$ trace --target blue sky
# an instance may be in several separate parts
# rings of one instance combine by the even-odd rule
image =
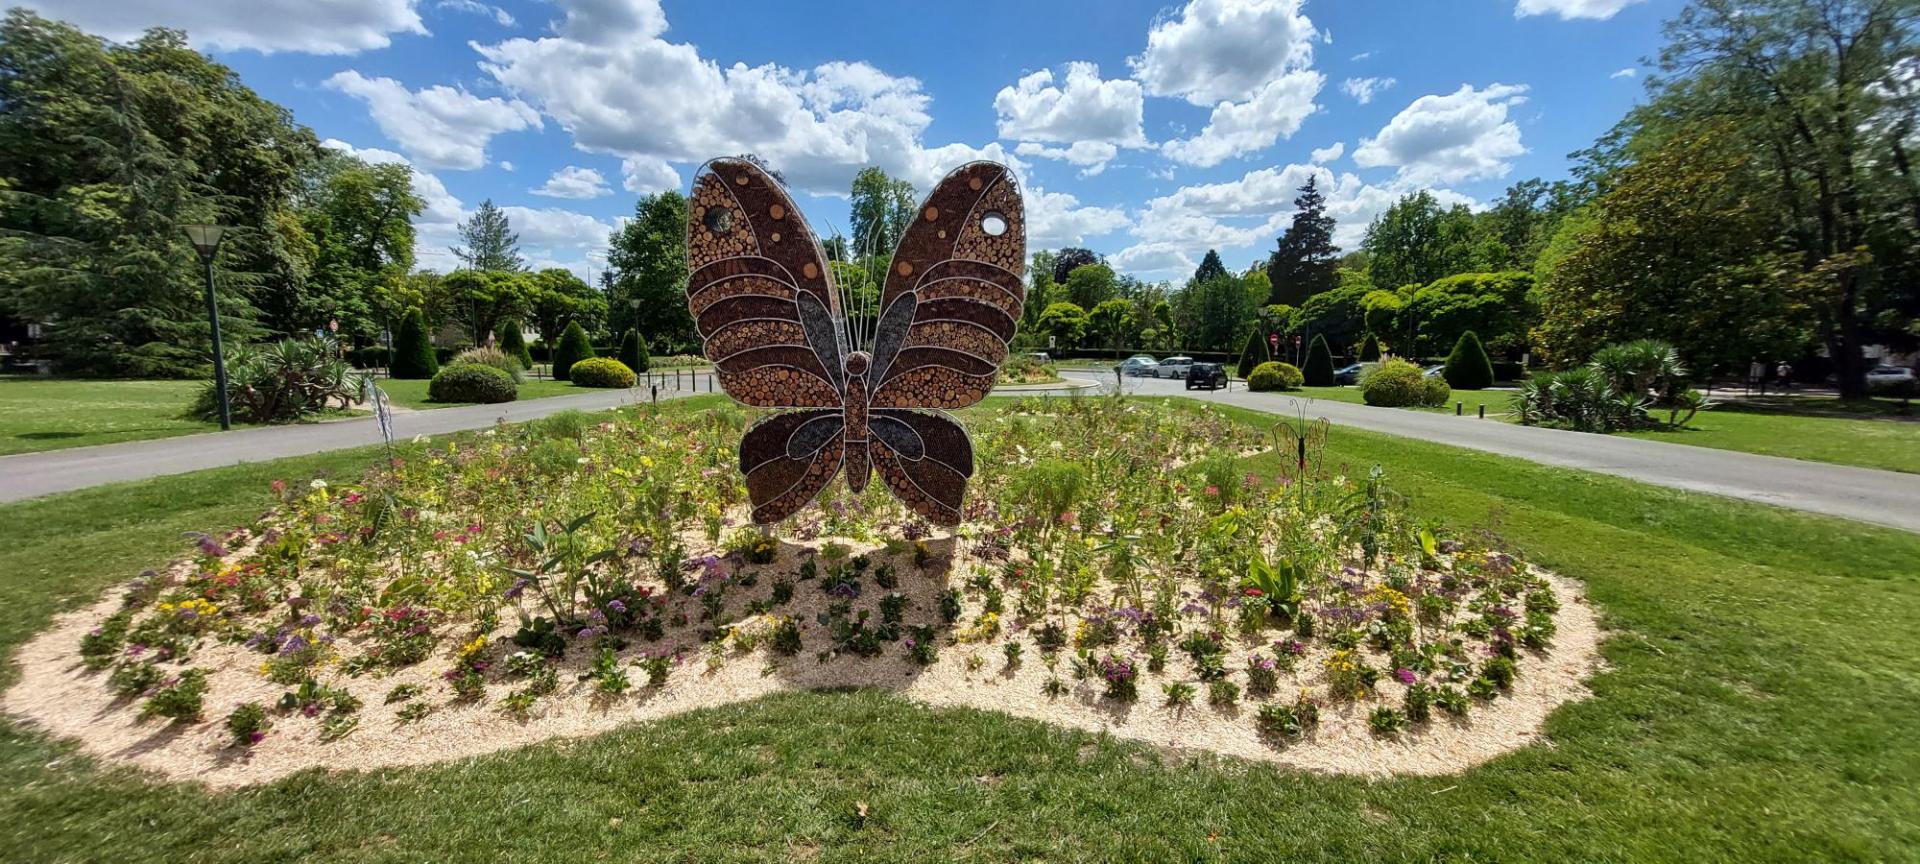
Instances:
[[[847,183],[860,166],[875,164],[925,189],[944,172],[973,157],[1012,163],[1028,194],[1030,247],[1089,246],[1143,279],[1181,279],[1210,247],[1236,268],[1264,258],[1289,216],[1296,186],[1319,176],[1346,245],[1355,245],[1371,217],[1404,192],[1429,187],[1444,200],[1482,206],[1519,178],[1565,176],[1567,153],[1587,146],[1634,104],[1673,0],[1201,0],[1186,2],[721,3],[668,0],[204,0],[31,0],[26,4],[110,38],[129,39],[145,26],[175,26],[332,144],[369,159],[410,163],[429,209],[419,218],[421,267],[447,270],[453,225],[485,197],[507,208],[535,265],[599,269],[607,234],[645,192],[684,187],[705,157],[755,151],[785,174],[817,231],[845,228]]]

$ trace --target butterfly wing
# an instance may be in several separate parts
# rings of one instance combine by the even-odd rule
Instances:
[[[790,198],[773,178],[748,160],[718,158],[704,165],[694,181],[686,231],[689,262],[688,305],[708,359],[714,362],[719,385],[734,399],[752,406],[835,408],[841,406],[843,344],[834,323],[839,304],[818,242]]]
[[[991,389],[1022,313],[1025,251],[1022,197],[1013,176],[1003,165],[975,161],[950,173],[923,202],[896,248],[882,291],[871,373],[873,408],[962,408],[979,402]]]
[[[955,526],[960,522],[966,482],[973,472],[973,457],[970,439],[963,427],[943,412],[894,409],[874,409],[869,416],[870,451],[875,470],[896,496],[911,510],[936,525]]]
[[[778,523],[797,512],[823,490],[841,468],[846,454],[843,438],[844,416],[839,409],[805,409],[777,412],[756,422],[743,436],[740,447],[741,466],[752,503],[752,520],[758,524]]]

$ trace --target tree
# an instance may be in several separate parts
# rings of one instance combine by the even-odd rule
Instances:
[[[1765,198],[1732,202],[1724,191],[1705,190],[1715,201],[1758,212],[1732,214],[1737,223],[1762,215],[1770,232],[1784,239],[1793,253],[1782,259],[1753,246],[1742,262],[1714,256],[1720,292],[1738,294],[1774,266],[1787,264],[1805,293],[1805,310],[1833,362],[1843,396],[1864,394],[1864,346],[1879,339],[1912,344],[1912,322],[1920,312],[1920,281],[1913,249],[1920,236],[1920,185],[1909,152],[1920,107],[1920,89],[1914,86],[1917,4],[1912,0],[1696,0],[1668,24],[1660,65],[1665,75],[1650,86],[1651,100],[1629,116],[1593,160],[1602,185],[1610,181],[1605,165],[1638,162],[1642,153],[1685,148],[1684,137],[1711,124],[1724,124],[1716,143],[1746,156],[1745,167]],[[1716,350],[1713,363],[1746,362]],[[1760,330],[1777,332],[1792,322],[1777,320]],[[1691,344],[1674,339],[1689,356],[1697,353]],[[1769,311],[1796,313],[1776,302]]]
[[[1310,176],[1294,201],[1296,211],[1290,225],[1278,240],[1278,245],[1265,266],[1273,289],[1264,304],[1301,305],[1311,296],[1337,287],[1335,271],[1340,250],[1332,241],[1336,221],[1326,214],[1324,197],[1317,188],[1317,177]]]
[[[518,320],[508,319],[500,322],[496,331],[496,340],[500,350],[508,355],[520,359],[522,369],[531,369],[533,365],[532,357],[524,339],[521,326]]]
[[[489,198],[481,202],[474,214],[458,226],[458,234],[464,246],[451,247],[450,251],[470,269],[486,272],[506,272],[523,270],[525,265],[518,248],[519,235],[512,231],[509,219]]]
[[[1187,338],[1188,347],[1201,350],[1230,350],[1241,341],[1255,318],[1255,307],[1248,296],[1241,278],[1229,273],[1192,286],[1180,293],[1176,307],[1176,319]]]
[[[1381,355],[1378,344],[1373,335],[1369,333],[1360,347],[1357,358],[1360,362],[1374,362],[1379,360]]]
[[[1454,273],[1484,271],[1507,256],[1500,246],[1486,237],[1473,213],[1463,205],[1443,210],[1431,193],[1424,190],[1400,198],[1370,224],[1363,246],[1368,255],[1370,279],[1378,287],[1391,288],[1409,284],[1424,285]]]
[[[1053,276],[1055,254],[1049,251],[1044,250],[1033,253],[1028,271],[1028,283],[1022,311],[1022,319],[1019,323],[1020,331],[1036,332],[1040,316],[1046,306],[1052,302],[1057,289]]]
[[[569,270],[562,268],[546,268],[534,274],[527,281],[526,304],[540,338],[550,346],[554,345],[568,323],[578,321],[588,332],[598,332],[607,325],[609,303],[605,292],[589,285]]]
[[[1131,335],[1134,324],[1133,306],[1130,301],[1116,298],[1101,302],[1088,315],[1088,331],[1100,344],[1117,352]]]
[[[552,374],[555,380],[568,380],[568,372],[574,364],[580,361],[597,356],[584,330],[576,320],[568,324],[561,337],[559,342],[552,355]]]
[[[1362,299],[1371,290],[1364,281],[1356,281],[1316,295],[1308,299],[1293,319],[1293,330],[1296,334],[1325,336],[1330,343],[1347,344],[1356,340],[1364,330],[1364,314]]]
[[[1334,368],[1332,354],[1324,335],[1316,333],[1312,338],[1302,370],[1304,383],[1310,386],[1332,386],[1334,382]]]
[[[423,210],[423,202],[412,190],[412,168],[402,164],[371,164],[324,147],[302,176],[296,211],[308,278],[278,282],[277,289],[261,292],[258,301],[267,327],[285,333],[300,333],[339,321],[341,338],[362,342],[374,340],[388,323],[389,314],[381,305],[381,285],[388,279],[407,272],[413,267],[415,232],[410,220]]]
[[[396,338],[394,353],[390,366],[390,376],[399,379],[430,379],[438,370],[438,362],[429,339],[424,316],[416,307],[406,313]]]
[[[1057,284],[1066,284],[1071,273],[1082,266],[1104,262],[1104,259],[1087,249],[1078,247],[1068,247],[1060,250],[1054,257],[1053,281]]]
[[[1227,275],[1227,271],[1216,250],[1210,249],[1205,254],[1202,261],[1198,266],[1189,284],[1197,285],[1218,277]]]
[[[1539,322],[1539,311],[1533,299],[1535,283],[1531,274],[1522,272],[1463,273],[1441,279],[1414,291],[1404,307],[1405,325],[1417,336],[1418,344],[1410,347],[1423,353],[1434,354],[1451,346],[1467,331],[1487,334],[1486,346],[1507,354],[1517,354],[1526,348],[1528,331]]]
[[[1445,362],[1442,373],[1450,388],[1462,390],[1482,390],[1494,384],[1494,374],[1490,359],[1477,334],[1471,329],[1461,334]]]
[[[669,354],[691,351],[699,342],[685,296],[687,273],[686,228],[687,200],[677,192],[667,191],[642,197],[637,203],[634,218],[622,225],[612,236],[607,262],[613,275],[608,300],[609,322],[615,330],[637,329]]]
[[[916,194],[910,182],[891,178],[878,167],[861,168],[851,184],[849,224],[855,255],[890,255],[915,214]]]
[[[637,330],[629,328],[625,333],[618,348],[618,359],[634,372],[644,372],[648,370],[650,359],[643,340]]]
[[[1798,254],[1774,250],[1780,226],[1777,194],[1729,121],[1720,119],[1668,139],[1612,174],[1608,191],[1594,203],[1590,219],[1569,220],[1562,230],[1576,235],[1553,243],[1570,249],[1547,269],[1538,290],[1542,319],[1533,336],[1548,360],[1560,368],[1582,363],[1603,345],[1643,338],[1660,339],[1677,345],[1692,368],[1709,374],[1744,368],[1753,360],[1797,355],[1820,325],[1837,330],[1815,307],[1832,312],[1838,277],[1829,270],[1803,271]]]
[[[233,226],[219,252],[216,293],[224,338],[231,345],[263,336],[252,299],[300,293],[313,250],[292,210],[299,176],[318,155],[317,138],[281,108],[248,89],[232,70],[193,50],[180,30],[152,29],[130,44],[109,44],[70,26],[15,8],[0,23],[0,208],[0,307],[9,316],[44,323],[42,349],[68,374],[196,377],[211,361],[211,340],[203,296],[205,271],[180,226],[213,223]]]
[[[1256,330],[1248,334],[1239,356],[1236,369],[1238,377],[1245,379],[1250,377],[1255,367],[1272,360],[1266,334]]]
[[[1080,266],[1070,273],[1065,285],[1065,295],[1067,300],[1084,309],[1090,309],[1118,296],[1115,272],[1103,262]]]
[[[1040,330],[1052,338],[1054,345],[1062,349],[1078,347],[1086,332],[1088,325],[1088,315],[1082,307],[1070,302],[1056,302],[1049,305],[1039,319]]]
[[[501,321],[518,317],[527,311],[534,291],[532,275],[516,271],[487,271],[460,269],[447,274],[440,282],[444,311],[451,319],[465,321],[476,345],[484,341],[484,334],[495,331]]]

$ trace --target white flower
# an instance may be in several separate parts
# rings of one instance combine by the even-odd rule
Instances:
[[[421,434],[416,436],[412,439],[412,443],[422,443],[428,441],[428,436]]]
[[[580,457],[576,459],[576,463],[583,465],[588,464],[590,460],[588,457]]]
[[[496,435],[498,431],[490,428],[483,431],[483,436],[491,437]]]
[[[322,479],[315,478],[317,479],[312,480],[309,485],[311,489],[320,490],[328,488],[327,482]]]

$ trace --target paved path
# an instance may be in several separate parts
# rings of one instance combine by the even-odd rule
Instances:
[[[1377,407],[1269,393],[1250,393],[1238,382],[1228,391],[1186,391],[1180,381],[1128,378],[1126,391],[1146,395],[1186,395],[1285,416],[1325,417],[1335,424],[1518,457],[1541,463],[1605,473],[1651,484],[1727,496],[1865,521],[1920,533],[1920,475],[1791,459],[1625,437],[1549,429],[1433,412]],[[1067,374],[1100,383],[1102,392],[1112,392],[1113,377]]]
[[[0,456],[0,503],[112,483],[381,443],[377,423],[371,416],[354,419],[288,426],[252,427],[231,431],[4,456]],[[491,405],[478,405],[420,410],[397,409],[393,416],[395,439],[402,441],[421,435],[437,435],[535,419],[568,409],[595,411],[648,401],[648,390],[638,388],[631,390],[606,390]],[[713,392],[710,376],[702,375],[696,390],[661,389],[660,400]],[[1067,385],[1006,388],[1008,394],[1085,389],[1094,390],[1093,384],[1074,382]]]

